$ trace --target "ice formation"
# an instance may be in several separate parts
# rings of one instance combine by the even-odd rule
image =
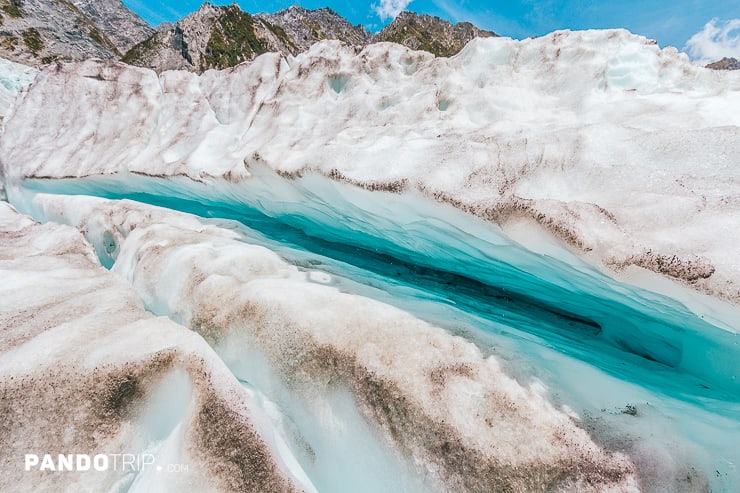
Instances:
[[[570,412],[552,405],[545,396],[550,392],[534,375],[520,374],[521,383],[507,375],[496,355],[484,356],[479,348],[405,312],[348,290],[341,277],[320,268],[299,268],[287,264],[267,248],[253,245],[248,235],[231,223],[205,223],[191,216],[129,202],[41,194],[28,207],[45,220],[68,222],[84,231],[99,253],[114,258],[113,270],[133,285],[148,309],[188,326],[209,341],[239,379],[256,383],[264,390],[276,386],[258,375],[264,371],[242,361],[255,347],[292,392],[300,395],[299,404],[282,402],[274,388],[271,392],[284,410],[293,407],[310,408],[328,436],[336,426],[336,409],[324,402],[326,389],[349,391],[362,416],[381,428],[398,453],[412,457],[418,475],[426,479],[426,489],[449,488],[474,492],[488,488],[532,491],[558,489],[633,491],[639,489],[633,470],[643,470],[642,481],[653,487],[700,489],[708,480],[683,454],[698,460],[693,446],[672,429],[668,440],[681,444],[675,452],[645,441],[642,430],[631,437],[640,462],[636,465],[617,451],[603,452],[574,422]],[[608,377],[596,373],[596,382],[612,386]],[[322,265],[314,258],[313,262],[293,262],[310,266]],[[669,398],[659,412],[670,410]],[[295,424],[295,410],[286,412]],[[312,451],[326,445],[311,443]],[[666,396],[652,395],[658,401]]]
[[[16,212],[6,203],[0,203],[0,243],[2,354],[0,361],[0,393],[2,397],[2,490],[11,491],[149,491],[164,483],[168,491],[195,488],[199,491],[310,491],[310,485],[299,481],[277,449],[267,414],[253,395],[246,391],[202,338],[167,319],[148,314],[129,285],[100,266],[94,251],[75,228],[51,224],[41,225]],[[156,470],[111,469],[93,474],[80,471],[59,475],[44,471],[25,471],[22,457],[30,453],[57,455],[85,451],[108,454],[156,454],[160,464],[189,464],[188,474],[157,474]]]
[[[45,70],[8,123],[1,150],[8,177],[78,177],[117,174],[125,184],[126,173],[166,177],[183,176],[217,185],[220,180],[240,183],[245,196],[250,194],[256,167],[266,167],[287,178],[314,172],[363,187],[416,194],[457,207],[505,226],[511,217],[529,218],[607,267],[641,266],[685,281],[704,291],[738,301],[738,260],[732,234],[738,221],[736,168],[731,157],[737,153],[740,79],[738,73],[719,73],[693,66],[684,55],[623,31],[558,32],[534,40],[475,39],[458,56],[445,60],[390,44],[371,45],[361,52],[330,42],[316,44],[309,52],[289,60],[269,54],[232,70],[197,75],[169,71],[158,78],[154,72],[109,62],[88,62]],[[254,205],[273,217],[283,213],[284,201],[275,196]],[[76,105],[58,104],[73,99]]]
[[[7,113],[18,92],[32,82],[38,72],[37,69],[13,62],[0,57],[0,123],[3,116]]]
[[[559,32],[521,42],[503,38],[476,39],[449,60],[386,43],[358,50],[329,41],[293,59],[268,54],[233,69],[199,76],[184,72],[156,73],[111,62],[92,61],[46,68],[19,97],[5,124],[0,153],[10,203],[39,221],[65,223],[82,231],[91,248],[75,237],[97,277],[115,282],[148,311],[171,320],[150,317],[136,304],[136,323],[162,325],[182,347],[178,362],[204,358],[223,384],[196,382],[187,363],[175,364],[196,395],[225,395],[260,449],[283,486],[328,491],[524,490],[631,491],[730,491],[740,482],[738,441],[740,254],[736,247],[740,210],[740,175],[737,167],[740,120],[740,74],[696,68],[684,55],[623,31]],[[169,339],[165,334],[140,343],[130,334],[131,362],[157,352]],[[24,325],[13,314],[3,323],[12,337]],[[40,332],[24,343],[30,352],[45,347]],[[124,364],[119,348],[100,352],[113,364]],[[52,366],[63,361],[57,353],[38,356]],[[193,419],[180,417],[182,433],[192,433]],[[75,304],[71,289],[53,294]],[[87,344],[105,348],[107,333]],[[92,265],[91,251],[112,274]],[[219,467],[202,474],[232,477]],[[196,397],[183,416],[198,414]],[[20,304],[9,287],[9,310]],[[70,322],[82,332],[86,319]],[[28,285],[15,296],[31,296]]]

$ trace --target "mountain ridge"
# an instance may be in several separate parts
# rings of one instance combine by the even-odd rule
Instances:
[[[360,25],[353,25],[347,20],[329,7],[311,10],[294,5],[272,14],[258,13],[256,17],[263,18],[275,26],[279,26],[301,51],[306,51],[316,42],[327,39],[338,39],[352,45],[365,45],[371,41],[372,35]]]
[[[133,45],[149,37],[154,30],[119,0],[0,0],[0,57],[30,66],[39,67],[57,61],[77,61],[89,58],[118,59]]]
[[[424,14],[418,14],[404,10],[396,18],[373,37],[373,42],[394,42],[415,50],[427,51],[436,55],[448,57],[456,54],[472,39],[476,37],[498,37],[499,35],[494,32],[481,29],[468,22],[453,24],[441,18]]]
[[[449,57],[459,53],[468,42],[477,37],[496,37],[497,33],[479,28],[468,22],[453,24],[438,17],[406,11],[402,12],[379,32],[372,34],[361,25],[354,25],[329,7],[311,10],[294,5],[274,13],[247,13],[235,3],[228,6],[215,6],[206,2],[196,11],[174,23],[163,23],[154,29],[119,0],[0,0],[0,57],[37,68],[58,61],[79,61],[91,58],[119,60],[132,65],[146,67],[160,73],[166,70],[183,70],[198,73],[211,69],[229,68],[268,52],[277,52],[284,56],[297,56],[321,40],[337,40],[352,46],[364,47],[378,42],[393,42],[414,50],[426,51],[436,56]],[[707,65],[712,70],[737,70],[740,64],[736,59],[726,58]]]
[[[214,6],[206,2],[198,10],[172,25],[168,25],[134,47],[122,57],[122,61],[134,65],[147,67],[159,72],[172,69],[182,69],[200,73],[211,68],[221,69],[233,66],[267,52],[278,52],[286,56],[294,56],[309,49],[316,41],[337,40],[351,45],[364,47],[377,42],[396,42],[412,49],[427,51],[437,56],[451,56],[457,53],[473,38],[499,36],[493,32],[480,29],[469,23],[454,24],[437,17],[405,11],[375,36],[361,26],[352,24],[330,8],[310,10],[295,5],[271,14],[259,13],[254,15],[241,10],[237,4],[226,6]]]
[[[706,67],[715,70],[740,70],[740,60],[732,57],[725,57],[720,60],[706,65]]]

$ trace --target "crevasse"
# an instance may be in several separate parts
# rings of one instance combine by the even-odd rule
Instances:
[[[704,475],[710,483],[724,488],[735,477],[734,436],[724,432],[739,415],[731,361],[736,345],[733,333],[708,323],[671,299],[613,281],[563,252],[554,256],[532,255],[483,224],[461,236],[463,221],[455,220],[454,238],[466,238],[465,243],[445,244],[447,234],[437,213],[434,232],[425,237],[402,226],[410,211],[407,203],[394,214],[363,216],[392,218],[401,225],[382,227],[386,235],[395,229],[404,233],[399,242],[415,245],[414,250],[388,249],[392,235],[376,241],[365,232],[349,231],[292,215],[271,218],[240,203],[195,197],[170,182],[145,179],[132,188],[130,196],[143,201],[216,219],[236,219],[248,227],[225,223],[248,241],[270,247],[299,268],[329,274],[327,280],[315,275],[316,283],[329,282],[343,291],[355,293],[397,306],[476,343],[481,350],[507,362],[506,367],[524,385],[542,381],[551,399],[574,410],[590,431],[608,443],[627,433],[639,447],[648,447],[657,457],[667,453],[673,468],[685,462],[708,472],[713,466],[721,475]],[[75,205],[74,197],[37,195],[37,190],[11,190],[11,200],[40,219],[85,224],[87,235],[105,264],[114,265],[127,234],[102,223],[97,215]],[[281,395],[286,408],[294,405],[267,370],[253,364],[238,343],[222,343],[220,353],[237,377]],[[111,188],[102,179],[25,182],[30,187],[54,188],[58,194],[85,193],[112,197],[128,195],[119,181]],[[152,300],[149,309],[188,325],[193,325],[174,311],[178,305],[166,301],[166,291],[180,284],[176,282]],[[703,358],[722,345],[720,354],[727,355],[726,374],[718,364],[695,373],[685,362]],[[355,203],[382,195],[347,187],[341,195],[346,198],[358,193]],[[490,251],[505,251],[518,262],[513,266],[497,260],[493,269]],[[361,217],[348,206],[331,217],[337,224],[343,217]],[[650,354],[668,355],[674,347],[682,349],[676,361],[661,361]],[[648,431],[655,426],[665,427],[665,436],[657,439]],[[452,255],[458,245],[464,245],[467,253]],[[521,256],[534,259],[523,270]],[[391,195],[381,202],[387,207],[396,196]],[[677,439],[680,444],[675,452],[667,452]],[[610,338],[607,331],[618,331],[620,338]],[[320,179],[324,186],[346,188]],[[652,476],[653,487],[663,483]],[[486,233],[489,243],[479,239]],[[317,210],[299,205],[300,210]]]

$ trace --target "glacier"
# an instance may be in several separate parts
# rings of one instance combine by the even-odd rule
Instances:
[[[382,43],[361,50],[327,41],[292,59],[270,54],[226,71],[162,73],[101,61],[54,65],[42,71],[8,111],[0,144],[1,169],[10,204],[44,225],[5,207],[6,236],[27,243],[40,228],[51,230],[41,249],[50,259],[60,251],[53,238],[73,236],[95,276],[119,286],[132,307],[102,304],[96,317],[122,317],[163,328],[159,337],[90,333],[83,340],[102,351],[111,373],[146,360],[162,344],[180,344],[175,361],[149,375],[125,430],[106,422],[117,442],[206,465],[197,478],[106,478],[146,489],[167,480],[167,491],[208,483],[221,490],[395,491],[732,491],[740,481],[738,470],[740,254],[736,247],[740,214],[738,160],[740,136],[740,73],[708,71],[690,64],[686,56],[621,30],[554,33],[532,40],[476,39],[450,60]],[[79,337],[64,341],[60,329],[30,328],[16,310],[36,294],[26,280],[32,255],[18,247],[1,258],[13,266],[3,325],[14,343],[2,360],[0,379],[10,390],[12,375],[42,378],[37,366],[71,365],[67,379],[85,387],[85,372],[61,355],[78,352]],[[269,469],[271,486],[240,483],[207,443],[182,444],[198,435],[197,409],[205,395],[227,397],[234,430],[260,451],[260,464],[243,457],[240,465]],[[60,280],[52,296],[81,305],[63,266],[48,259],[37,275]],[[59,450],[53,436],[45,441],[21,427],[13,434],[19,447],[35,442]],[[192,358],[204,358],[220,384],[194,379]],[[69,323],[84,335],[90,320],[80,315]],[[162,412],[169,400],[179,402],[180,413]],[[39,308],[49,320],[58,315],[53,306]],[[12,481],[38,481],[15,471]],[[81,413],[85,426],[97,426],[91,415]],[[12,470],[14,449],[2,454]]]

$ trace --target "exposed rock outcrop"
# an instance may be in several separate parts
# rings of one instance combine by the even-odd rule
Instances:
[[[740,70],[740,60],[735,58],[725,57],[720,60],[709,64],[705,67],[715,70]]]
[[[451,56],[457,53],[473,38],[496,36],[493,32],[481,30],[469,23],[452,24],[437,17],[405,12],[378,34],[374,36],[359,25],[355,26],[329,8],[311,10],[293,6],[273,14],[250,14],[242,11],[236,4],[226,7],[214,6],[206,2],[199,10],[176,23],[163,26],[152,36],[132,48],[121,60],[127,63],[153,69],[159,72],[172,69],[182,69],[200,73],[210,68],[224,69],[252,59],[265,52],[277,52],[287,56],[294,56],[309,49],[314,43],[324,40],[338,40],[350,45],[363,47],[373,43],[389,41],[403,44],[413,49],[427,51],[437,56]]]
[[[142,19],[125,7],[120,0],[0,0],[0,56],[24,64],[37,67],[57,61],[76,61],[91,58],[116,59],[132,45],[148,37],[153,31]]]
[[[387,41],[402,44],[412,49],[426,51],[436,55],[446,57],[455,55],[470,41],[476,37],[489,37],[498,36],[496,33],[480,29],[468,22],[453,24],[438,17],[404,11],[395,20],[373,37],[373,42]]]
[[[373,37],[360,25],[354,25],[329,8],[323,8],[315,10],[309,10],[296,6],[292,6],[273,14],[258,14],[257,17],[267,20],[274,26],[281,28],[298,50],[305,51],[316,42],[327,39],[339,40],[348,44],[363,46],[369,43]]]

